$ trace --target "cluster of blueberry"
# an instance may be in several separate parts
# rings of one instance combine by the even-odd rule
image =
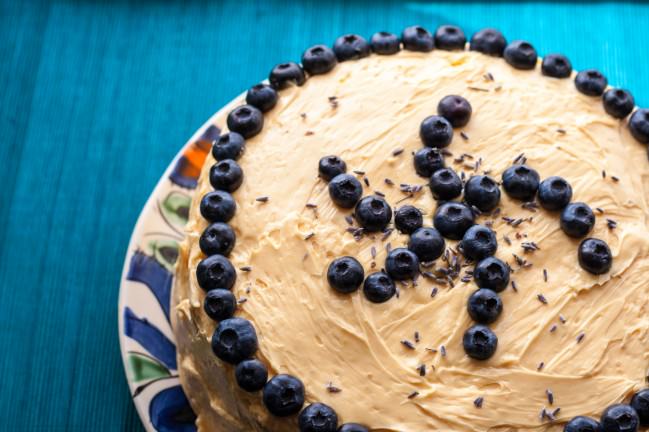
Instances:
[[[632,397],[629,404],[615,404],[608,407],[603,411],[599,421],[589,417],[579,416],[573,418],[564,426],[564,432],[636,432],[640,426],[646,427],[649,426],[649,389],[644,389],[635,393]]]

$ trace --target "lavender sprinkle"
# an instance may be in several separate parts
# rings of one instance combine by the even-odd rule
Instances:
[[[576,341],[578,344],[582,342],[585,336],[585,334],[586,333],[582,332],[577,336]]]
[[[243,266],[239,268],[241,271],[246,272],[250,272],[252,269],[252,267],[250,266]]]
[[[543,294],[537,294],[537,297],[540,302],[547,305],[548,304],[548,300],[546,298]]]
[[[326,388],[328,392],[333,393],[338,393],[342,391],[343,390],[335,386],[330,382],[329,381]]]
[[[543,369],[544,367],[544,362],[540,362],[538,366],[537,367],[537,371],[539,371]]]
[[[553,324],[550,329],[550,331],[549,329],[550,333],[552,333],[556,331],[557,329],[557,325],[555,324]]]
[[[404,149],[402,148],[397,148],[399,149],[395,149],[392,153],[393,156],[397,156],[403,153],[404,151]]]
[[[264,203],[268,201],[269,199],[269,197],[267,196],[263,196],[256,198],[256,201]]]
[[[411,350],[415,350],[416,349],[413,343],[408,340],[405,339],[400,341],[402,345]]]
[[[418,396],[419,394],[419,392],[418,391],[414,391],[408,395],[408,399],[412,399]]]
[[[551,389],[546,389],[546,393],[548,401],[550,405],[553,405],[554,401],[554,397],[553,393]]]
[[[475,399],[473,403],[476,408],[482,408],[484,400],[484,398],[483,397],[479,397]]]

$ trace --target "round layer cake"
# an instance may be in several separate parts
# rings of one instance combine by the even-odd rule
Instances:
[[[229,112],[246,103],[246,94],[219,111],[211,120],[225,138],[215,143],[216,157],[236,158],[217,165],[214,155],[207,156],[198,184],[177,269],[174,322],[180,377],[201,431],[308,431],[344,430],[411,431],[560,430],[577,415],[600,419],[605,430],[631,430],[648,420],[641,393],[629,408],[629,398],[644,388],[649,364],[649,286],[643,276],[649,271],[649,233],[647,229],[649,172],[645,139],[649,139],[647,112],[615,113],[626,93],[611,91],[601,98],[607,80],[594,71],[576,76],[563,56],[547,56],[544,65],[528,43],[513,42],[504,50],[477,37],[463,49],[431,39],[419,28],[413,40],[406,30],[396,47],[387,34],[376,35],[371,46],[355,35],[341,38],[333,51],[325,47],[308,51],[302,61],[307,73],[294,63],[274,68],[270,81],[274,87],[255,86],[247,101],[264,109],[262,130],[260,112],[250,105],[228,119]],[[342,194],[360,186],[379,222],[364,217],[356,195],[341,206],[326,168],[346,173]],[[497,287],[488,286],[489,273],[499,269],[483,263],[481,277],[473,267],[488,254],[505,263],[510,277]],[[224,297],[212,303],[211,319],[204,308],[206,290],[229,289],[237,301],[234,313]],[[345,288],[337,287],[334,264],[340,257],[351,257],[339,270],[362,270]],[[468,328],[478,329],[478,338],[498,337],[487,355],[473,353]],[[452,216],[467,211],[479,229],[447,228]],[[227,193],[219,193],[217,211],[210,212],[204,197],[215,189],[228,190],[236,203],[234,218]],[[235,364],[250,356],[259,360],[242,382],[235,379]],[[424,250],[435,240],[439,250],[440,231],[446,236],[442,249],[427,256],[412,239],[418,237]],[[457,174],[463,196],[440,185]],[[490,205],[483,177],[473,181],[471,196],[467,184],[478,175],[493,180]],[[427,162],[415,166],[414,155],[428,147]],[[536,197],[535,172],[549,195]],[[483,253],[470,242],[486,240],[493,248]],[[456,106],[446,111],[440,101],[451,94]],[[561,203],[560,193],[568,182],[573,194]],[[244,152],[238,135],[228,133],[228,125],[246,137]],[[588,264],[588,237],[597,257]],[[453,211],[440,210],[448,200],[458,202]],[[286,374],[300,385],[281,387]],[[448,121],[433,117],[427,130],[422,121],[442,113]],[[378,271],[379,290],[367,280]],[[329,165],[319,172],[320,159],[329,156]],[[486,319],[475,307],[489,308]],[[481,304],[478,287],[488,299]],[[421,225],[427,230],[407,234]],[[626,424],[630,429],[611,429]]]

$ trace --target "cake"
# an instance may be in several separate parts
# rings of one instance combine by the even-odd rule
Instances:
[[[574,72],[567,57],[555,53],[539,59],[533,45],[519,40],[509,43],[493,28],[478,32],[467,42],[460,28],[442,25],[433,35],[421,27],[408,27],[400,37],[381,31],[368,41],[357,35],[342,35],[331,48],[321,45],[307,49],[300,64],[286,63],[274,67],[267,82],[255,86],[218,112],[210,122],[222,131],[202,169],[176,271],[173,320],[181,383],[196,413],[198,431],[439,431],[589,430],[628,431],[649,424],[649,391],[645,389],[649,357],[649,287],[644,276],[649,270],[649,166],[645,144],[649,141],[649,111],[636,108],[630,92],[608,86],[605,76],[595,70]]]

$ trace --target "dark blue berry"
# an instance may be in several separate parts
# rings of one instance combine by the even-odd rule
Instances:
[[[428,147],[441,148],[447,147],[451,143],[453,136],[453,127],[450,122],[451,121],[441,115],[435,115],[424,118],[420,126],[420,137],[424,145]],[[455,105],[454,101],[445,102],[444,112],[451,112],[451,115],[455,115],[453,109]],[[469,117],[471,109],[469,105]]]
[[[470,120],[472,112],[472,108],[469,102],[464,97],[457,95],[448,95],[441,99],[437,108],[438,114],[448,120],[453,127],[456,128],[465,126]]]
[[[517,69],[526,70],[530,70],[535,68],[537,61],[537,53],[533,46],[528,42],[520,40],[516,40],[507,45],[504,51],[504,57],[507,63]]]
[[[236,108],[229,113],[226,122],[229,130],[238,133],[246,139],[250,138],[258,134],[263,128],[264,121],[262,112],[257,108],[251,105],[243,105]]]
[[[482,288],[475,291],[469,298],[467,305],[467,309],[470,316],[473,320],[480,324],[489,324],[497,320],[502,311],[502,302],[497,293],[489,289]]]
[[[560,222],[561,229],[569,236],[575,238],[581,238],[588,234],[592,229],[595,223],[595,216],[592,210],[587,204],[580,202],[576,202],[567,205],[561,213]]]
[[[306,50],[302,56],[302,65],[305,71],[311,75],[325,74],[333,69],[337,63],[337,59],[335,53],[328,47],[324,45],[316,45]]]
[[[374,232],[384,230],[392,218],[392,209],[385,199],[375,195],[362,198],[357,204],[355,208],[355,218],[361,227],[362,227],[368,232]]]
[[[235,378],[240,388],[248,392],[255,392],[261,390],[267,382],[268,376],[268,372],[266,366],[260,361],[256,359],[248,359],[240,362],[235,369]]]
[[[649,389],[644,389],[635,393],[632,398],[630,402],[630,406],[634,409],[638,415],[641,426],[649,426]]]
[[[543,58],[542,65],[542,74],[549,77],[558,78],[565,78],[570,77],[572,70],[572,66],[570,60],[565,56],[561,54],[549,54]]]
[[[487,227],[482,225],[474,225],[465,232],[460,245],[464,256],[475,261],[479,261],[492,255],[497,251],[497,241],[495,233]]]
[[[422,227],[413,232],[408,243],[408,249],[415,253],[420,262],[430,262],[435,260],[441,256],[445,249],[445,243],[444,239],[436,229],[428,227]]]
[[[236,309],[237,305],[235,297],[230,290],[220,288],[209,290],[207,293],[204,300],[204,310],[207,316],[216,321],[221,321],[232,317]]]
[[[224,256],[228,256],[234,247],[236,238],[234,231],[228,224],[221,222],[217,222],[208,226],[203,232],[199,240],[200,249],[207,255],[214,255],[219,254]]]
[[[496,208],[499,203],[501,194],[499,186],[493,178],[485,175],[477,175],[469,178],[464,187],[464,200],[470,205],[474,206],[483,212],[488,212]]]
[[[526,201],[533,199],[538,189],[540,177],[537,171],[526,165],[513,165],[504,171],[502,175],[502,184],[505,191],[511,198]]]
[[[437,200],[451,200],[461,195],[462,191],[462,182],[459,176],[451,168],[443,168],[434,172],[430,178],[429,185],[434,198]]]
[[[454,240],[460,240],[468,229],[474,224],[474,213],[468,206],[462,203],[454,202],[448,202],[440,205],[436,211],[433,220],[434,227],[446,238]]]
[[[327,405],[322,403],[313,403],[303,409],[298,418],[298,423],[300,432],[336,432],[338,424],[338,419],[337,415],[333,409]]]
[[[236,271],[228,259],[221,255],[212,255],[200,261],[197,267],[196,274],[198,283],[201,288],[206,291],[218,288],[231,289],[236,281]]]
[[[209,177],[210,182],[213,187],[218,190],[224,190],[228,192],[232,192],[239,188],[243,181],[243,172],[239,165],[233,159],[226,159],[216,163],[210,168]]]
[[[600,423],[602,432],[633,432],[637,431],[639,424],[639,419],[635,410],[630,406],[626,404],[615,404],[606,408],[602,414],[600,419]]]
[[[420,26],[411,26],[404,29],[401,36],[401,40],[405,49],[410,51],[427,52],[431,51],[434,46],[433,36],[427,30]]]
[[[246,98],[246,103],[257,108],[262,112],[267,112],[273,108],[274,108],[278,100],[278,95],[275,89],[266,84],[260,83],[250,88],[247,93]]]
[[[244,137],[234,131],[220,136],[217,140],[214,141],[212,149],[212,154],[217,161],[229,159],[236,160],[240,157],[244,150],[245,142]]]
[[[539,184],[538,193],[538,199],[541,206],[547,210],[553,211],[563,209],[570,201],[572,197],[572,189],[569,183],[561,177],[553,176],[544,180]]]
[[[385,270],[390,277],[395,280],[402,280],[411,279],[415,277],[419,270],[419,260],[416,254],[408,249],[404,248],[395,248],[388,253],[385,263]]]
[[[227,192],[218,190],[205,194],[201,200],[199,208],[202,216],[210,222],[227,222],[233,217],[236,211],[236,204],[232,196]]]
[[[396,53],[400,51],[400,41],[397,35],[387,32],[378,32],[373,35],[370,41],[372,51],[377,54],[382,55],[391,55]]]
[[[611,268],[613,258],[609,247],[604,241],[593,238],[587,238],[580,243],[578,253],[578,258],[580,266],[585,270],[595,275],[607,273]]]
[[[376,272],[369,275],[364,281],[363,290],[365,297],[370,301],[374,303],[384,303],[394,296],[396,292],[396,287],[393,281],[386,273],[380,272]]]
[[[354,34],[349,34],[338,37],[334,44],[333,50],[338,60],[341,61],[354,60],[369,56],[370,52],[370,48],[368,42],[361,36]]]
[[[617,88],[613,88],[606,91],[603,96],[603,105],[606,112],[613,117],[619,119],[625,118],[629,114],[632,112],[635,105],[634,99],[630,92],[626,90]]]
[[[473,275],[475,281],[479,288],[486,288],[496,292],[501,292],[506,288],[509,282],[510,274],[509,266],[499,259],[494,257],[488,257],[480,261],[475,267]]]
[[[575,87],[582,93],[589,96],[601,96],[606,88],[608,83],[607,79],[602,73],[595,69],[587,69],[579,72],[575,78]]]
[[[304,404],[304,385],[299,379],[290,375],[280,374],[271,378],[265,385],[263,389],[263,402],[270,413],[279,417],[286,417],[298,413]]]
[[[351,208],[355,206],[362,194],[362,185],[354,176],[346,174],[339,174],[330,181],[329,186],[329,193],[331,198],[334,203],[343,208]]]
[[[340,174],[344,174],[347,168],[345,163],[340,157],[333,155],[329,155],[331,156],[326,156],[320,159],[318,167],[319,176],[325,180],[328,181]]]
[[[478,360],[485,360],[491,357],[495,352],[497,348],[498,340],[496,335],[491,329],[484,325],[476,324],[465,331],[463,338],[463,346],[467,355],[472,358]]]
[[[271,71],[269,75],[269,82],[272,87],[278,90],[284,89],[294,85],[301,86],[305,83],[306,79],[304,72],[301,66],[293,62],[286,63],[282,63],[275,66]]]
[[[359,261],[354,258],[349,256],[345,256],[336,259],[332,261],[328,268],[327,275],[327,279],[331,287],[342,293],[350,293],[356,291],[364,281],[364,270]]]
[[[437,148],[425,147],[416,152],[414,156],[414,165],[416,173],[421,176],[429,179],[431,175],[438,170],[444,168],[445,163],[441,153]]]
[[[507,44],[503,35],[499,30],[488,28],[479,31],[473,35],[470,41],[470,50],[481,52],[481,53],[493,56],[501,57]]]
[[[442,25],[435,31],[434,39],[435,47],[444,50],[464,50],[466,43],[466,38],[463,32],[459,27],[450,25]]]
[[[601,432],[601,428],[599,422],[591,418],[583,416],[578,416],[571,419],[564,427],[564,432]]]
[[[405,205],[396,210],[395,215],[395,226],[397,230],[405,234],[411,234],[423,225],[423,216],[421,211],[415,207],[410,205]]]
[[[642,143],[649,143],[649,109],[637,109],[631,116],[629,120],[629,129],[633,137],[637,140]]]
[[[254,355],[258,347],[258,342],[256,332],[253,326],[248,320],[237,317],[221,320],[212,337],[211,344],[214,354],[221,360],[231,364],[236,364]]]
[[[369,431],[365,426],[355,423],[348,423],[341,425],[341,427],[336,431],[339,432],[369,432]]]

